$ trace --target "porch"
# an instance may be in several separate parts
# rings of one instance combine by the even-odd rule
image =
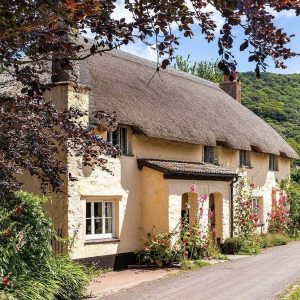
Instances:
[[[204,233],[210,228],[217,243],[223,242],[230,234],[232,201],[231,196],[231,183],[238,175],[231,171],[215,165],[196,162],[190,162],[152,159],[139,159],[138,166],[141,171],[142,181],[142,225],[143,239],[145,240],[149,233],[154,234],[160,232],[172,232],[177,231],[182,217],[187,215],[190,225],[194,225],[198,221]]]

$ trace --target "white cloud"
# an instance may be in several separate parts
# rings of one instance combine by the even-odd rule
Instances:
[[[279,19],[283,19],[296,17],[295,11],[293,10],[285,10],[278,12],[273,9],[269,7],[267,7],[266,10],[275,17]]]
[[[142,41],[135,41],[137,42],[133,43],[121,47],[121,50],[146,59],[153,61],[156,61],[157,59],[157,55],[155,50],[141,42]]]
[[[130,22],[133,21],[132,13],[129,10],[125,9],[124,2],[123,0],[118,0],[116,3],[116,7],[113,13],[112,14],[112,18],[117,19],[125,18],[126,22]]]

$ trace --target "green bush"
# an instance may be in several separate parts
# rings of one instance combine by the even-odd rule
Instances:
[[[260,243],[262,248],[277,246],[284,245],[288,243],[289,239],[286,235],[273,233],[267,233],[269,234],[262,235],[260,238]]]
[[[240,237],[234,237],[230,238],[227,238],[224,242],[222,246],[222,252],[225,254],[238,254],[241,249],[242,249],[244,242],[242,238]]]
[[[67,257],[57,257],[52,254],[52,250],[50,244],[50,240],[56,237],[51,221],[44,213],[42,209],[42,204],[47,200],[24,192],[16,192],[9,195],[0,201],[0,299],[11,300],[79,300],[83,295],[89,280],[89,276],[81,265],[73,262]]]
[[[59,257],[52,260],[51,265],[53,270],[56,270],[54,274],[55,277],[59,283],[59,287],[55,294],[55,299],[60,300],[74,300],[81,299],[84,295],[87,285],[90,279],[90,275],[88,271],[80,264],[72,261],[66,256],[62,256],[64,257]]]

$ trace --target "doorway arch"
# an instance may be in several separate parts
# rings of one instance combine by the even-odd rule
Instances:
[[[219,244],[221,243],[223,234],[223,197],[222,193],[214,192],[216,193],[211,193],[209,196],[209,219],[208,221],[210,229],[213,233],[213,237],[215,241]]]
[[[197,198],[198,200],[198,195],[197,193],[189,192],[187,193],[182,194],[181,209],[181,218],[187,217],[188,219],[188,223],[192,226],[196,224],[197,220],[198,203]]]

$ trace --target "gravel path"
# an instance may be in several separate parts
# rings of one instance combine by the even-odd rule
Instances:
[[[294,242],[284,246],[276,247],[265,250],[263,254],[249,257],[221,264],[205,267],[197,271],[185,272],[177,276],[157,280],[139,285],[130,289],[122,290],[115,294],[100,298],[108,300],[134,300],[152,299],[159,300],[175,299],[202,300],[256,300],[275,299],[278,294],[290,284],[294,281],[299,279],[300,275],[300,242]]]

